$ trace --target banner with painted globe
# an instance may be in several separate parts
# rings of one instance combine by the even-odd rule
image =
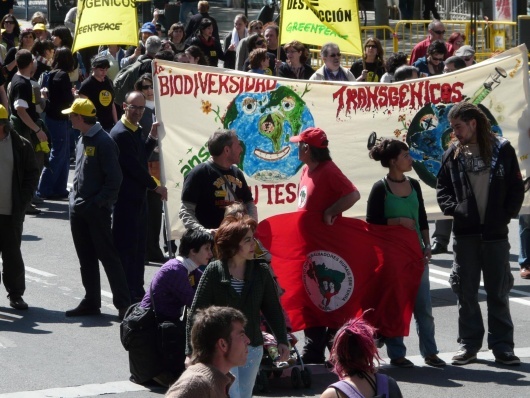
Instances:
[[[184,178],[194,166],[210,159],[206,143],[210,135],[219,128],[235,129],[244,149],[238,167],[243,171],[258,209],[259,219],[296,210],[299,173],[302,163],[298,158],[298,145],[289,142],[289,138],[312,126],[318,126],[327,133],[331,157],[366,199],[375,182],[385,175],[386,169],[369,158],[367,146],[380,138],[394,138],[407,142],[414,160],[412,176],[420,180],[427,210],[430,219],[441,216],[434,190],[442,154],[453,138],[447,117],[450,107],[461,101],[470,101],[479,106],[488,115],[494,131],[509,139],[517,151],[523,174],[528,174],[530,151],[528,101],[528,76],[527,51],[524,45],[462,70],[434,77],[392,84],[366,83],[310,82],[158,60],[153,63],[157,117],[162,122],[160,146],[164,181],[169,190],[168,213],[173,236],[178,237],[182,230],[178,215]],[[365,217],[366,200],[360,200],[345,215],[351,217]],[[228,203],[232,200],[229,188],[219,183],[214,194]]]

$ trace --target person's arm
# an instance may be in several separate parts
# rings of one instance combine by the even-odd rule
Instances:
[[[179,218],[183,223],[186,229],[190,229],[199,230],[205,232],[211,233],[216,230],[211,230],[206,228],[199,223],[196,217],[195,211],[196,207],[195,203],[185,201],[181,201],[181,206],[178,214]]]
[[[99,191],[94,198],[94,202],[98,207],[102,207],[106,205],[110,207],[116,202],[123,177],[119,162],[119,153],[117,145],[115,144],[113,140],[106,140],[96,147],[99,152],[98,159],[101,171],[104,176],[104,181]]]
[[[4,85],[0,85],[0,103],[7,109],[5,110],[9,110],[9,107],[8,100]]]
[[[5,58],[4,65],[7,69],[8,71],[12,71],[16,66],[16,62],[15,57],[17,50],[17,48],[11,48],[7,53]]]
[[[245,205],[246,211],[249,216],[257,222],[259,222],[258,218],[258,214],[257,207],[254,202],[253,200],[246,202]]]
[[[323,220],[326,225],[332,225],[338,215],[352,207],[360,198],[360,194],[358,190],[354,191],[341,197],[332,205],[325,210],[323,216]]]
[[[238,43],[238,47],[236,49],[236,70],[243,71],[245,70],[244,67],[245,60],[248,58],[248,38],[245,38]]]
[[[18,116],[22,121],[29,129],[35,133],[40,142],[42,142],[47,141],[47,137],[43,130],[33,121],[27,112],[26,108],[20,106],[16,108]]]
[[[112,115],[114,123],[115,125],[118,121],[118,119],[116,107],[114,104],[114,102],[113,100],[111,104],[112,108]],[[114,93],[113,96],[114,98]]]
[[[77,11],[77,7],[72,7],[67,13],[65,17],[64,24],[71,32],[75,32],[75,26]]]
[[[30,144],[23,147],[25,152],[23,157],[25,161],[23,165],[24,171],[22,176],[22,180],[20,194],[20,198],[23,205],[25,205],[30,202],[34,192],[37,187],[40,175],[38,166],[37,165],[34,153],[34,150]]]
[[[514,148],[510,145],[505,145],[501,150],[505,151],[508,158],[509,169],[507,175],[507,181],[508,183],[504,207],[507,214],[511,219],[517,216],[521,208],[524,198],[524,182],[523,182],[516,154]]]
[[[288,345],[286,330],[285,320],[272,275],[268,270],[268,265],[259,263],[255,259],[254,262],[255,272],[260,272],[262,280],[264,284],[263,295],[261,307],[261,311],[267,320],[277,340],[278,344]]]
[[[436,189],[437,193],[437,201],[444,215],[454,216],[454,212],[458,204],[455,193],[450,174],[450,164],[451,160],[446,158],[454,156],[454,152],[452,151],[443,155],[442,162],[442,166],[439,171],[437,178],[437,185]]]

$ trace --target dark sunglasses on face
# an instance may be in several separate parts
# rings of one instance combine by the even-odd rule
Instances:
[[[6,20],[5,22],[4,20],[4,24],[14,24],[15,22],[10,20]]]
[[[152,84],[150,85],[141,85],[141,88],[142,90],[153,89],[153,85]]]
[[[438,58],[436,57],[431,56],[431,60],[436,61],[443,61],[443,57]]]
[[[336,57],[341,57],[341,53],[340,52],[338,53],[333,53],[329,54],[329,57],[333,58]]]
[[[376,49],[377,47],[378,46],[371,44],[369,44],[364,47],[366,48],[371,48]]]
[[[472,57],[467,57],[465,58],[461,58],[466,62],[468,62],[472,60]]]
[[[433,32],[439,35],[441,35],[445,34],[446,31],[444,30],[439,31],[441,30],[433,30]]]

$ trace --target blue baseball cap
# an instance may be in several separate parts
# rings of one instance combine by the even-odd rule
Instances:
[[[146,32],[155,35],[157,34],[156,28],[154,24],[150,22],[149,22],[142,24],[141,33],[142,33]]]

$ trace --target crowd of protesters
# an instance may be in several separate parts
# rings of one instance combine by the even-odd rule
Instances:
[[[35,12],[31,28],[22,30],[11,12],[1,18],[0,138],[19,134],[26,149],[31,145],[36,162],[24,166],[35,182],[26,184],[25,214],[37,215],[44,200],[70,200],[71,228],[81,267],[81,278],[87,294],[77,307],[66,312],[68,317],[98,315],[101,307],[98,261],[102,262],[112,288],[120,320],[126,317],[130,303],[148,310],[156,305],[161,320],[178,322],[184,306],[192,307],[185,321],[185,343],[179,347],[178,361],[157,355],[155,346],[129,351],[132,380],[141,384],[152,380],[169,388],[184,371],[185,356],[191,357],[194,371],[212,378],[211,385],[222,384],[231,397],[250,397],[263,352],[259,318],[262,313],[271,326],[278,342],[278,358],[285,361],[289,355],[286,324],[272,272],[266,261],[256,260],[254,233],[258,218],[242,172],[231,168],[243,151],[233,130],[215,132],[207,144],[213,159],[191,171],[185,180],[180,217],[188,229],[181,240],[177,258],[169,260],[170,240],[162,251],[159,240],[163,207],[168,192],[161,182],[151,60],[159,59],[213,67],[221,66],[245,72],[280,76],[292,79],[389,83],[453,72],[474,64],[474,50],[461,32],[453,32],[446,43],[444,24],[437,19],[428,24],[428,37],[416,45],[411,54],[393,53],[386,60],[381,42],[373,36],[364,40],[363,55],[348,68],[343,66],[339,45],[330,42],[321,47],[322,66],[314,71],[307,46],[296,40],[280,46],[278,26],[236,15],[232,31],[221,41],[216,20],[210,15],[208,1],[199,1],[197,12],[186,25],[183,21],[171,25],[166,36],[157,23],[160,13],[155,9],[153,21],[144,23],[139,32],[139,45],[123,49],[115,44],[72,54],[72,26],[58,26],[49,33],[44,15]],[[402,226],[416,231],[426,262],[414,309],[422,355],[427,366],[446,366],[437,355],[428,276],[430,255],[446,252],[448,236],[435,232],[432,248],[419,182],[404,175],[412,165],[406,143],[386,139],[371,148],[370,157],[389,169],[387,176],[375,184],[368,200],[368,223]],[[505,216],[516,217],[524,190],[509,142],[493,137],[479,109],[456,106],[449,115],[460,144],[449,149],[456,159],[465,149],[488,166],[493,158],[504,164],[511,181],[498,185],[498,195],[489,195],[478,187],[490,173],[484,168],[464,171],[475,174],[468,188],[478,196],[476,223],[492,218],[492,236],[503,241],[490,248],[493,257],[506,264],[505,225],[485,210],[488,201],[511,200]],[[394,380],[377,376],[374,363],[379,361],[372,327],[359,319],[349,321],[339,330],[306,331],[305,363],[323,363],[326,344],[330,350],[330,363],[342,381],[329,387],[322,396],[352,396],[351,388],[366,397],[374,396],[390,384],[390,397],[402,396]],[[521,363],[513,352],[513,329],[505,292],[496,292],[497,281],[506,277],[503,270],[496,272],[490,266],[486,291],[498,310],[490,316],[503,326],[491,329],[488,343],[498,362],[512,366]],[[461,225],[463,216],[457,213],[459,182],[448,176],[462,165],[449,161],[443,171],[437,199],[446,214],[454,217],[460,241],[472,240],[473,253],[455,251],[455,260],[477,262],[478,252],[488,241],[486,236],[477,240]],[[327,178],[331,166],[334,176],[343,174],[331,163],[325,133],[317,128],[297,136],[306,179]],[[198,325],[216,317],[205,308],[212,306],[232,307],[242,311],[226,313],[240,340],[239,357],[216,366],[218,355],[231,352],[233,327],[212,340],[211,354],[200,356],[207,339]],[[233,203],[242,199],[247,215],[227,216],[212,204],[204,180],[227,175],[240,181],[243,190],[227,193]],[[474,326],[468,324],[469,312],[459,310],[459,350],[452,364],[463,365],[475,360],[485,332],[478,315]],[[0,246],[4,260],[4,281],[13,309],[27,310],[20,278],[5,273],[14,258],[20,270],[21,256]],[[384,339],[392,365],[403,368],[411,367],[402,337]],[[452,276],[463,285],[453,288],[460,301],[475,309],[477,286],[454,269]],[[326,225],[360,198],[354,186],[347,182],[348,205],[337,205],[343,198],[322,208]],[[122,102],[117,100],[113,80],[137,67],[138,76]],[[144,290],[144,264],[150,261],[164,264],[148,287]],[[167,396],[178,397],[195,393],[180,380],[170,390]],[[66,188],[71,160],[76,162],[73,190]],[[100,152],[108,154],[104,165],[94,166],[89,160]],[[521,278],[530,279],[530,265],[522,261]],[[314,339],[323,339],[314,358],[310,354]],[[6,195],[2,193],[0,209],[6,211]],[[438,14],[429,2],[425,13]],[[349,349],[358,353],[350,358],[343,353]],[[210,225],[201,220],[213,218],[217,221]],[[193,11],[184,0],[182,10]],[[207,265],[204,275],[198,268]],[[11,209],[1,218],[11,217]]]

